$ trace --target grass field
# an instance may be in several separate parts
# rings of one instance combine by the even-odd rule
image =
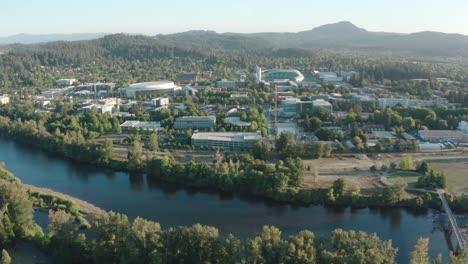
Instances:
[[[456,194],[467,193],[468,195],[468,160],[459,160],[457,161],[432,161],[429,163],[435,170],[443,171],[447,173],[448,185],[448,190]]]
[[[402,181],[408,184],[409,187],[414,187],[415,183],[417,182],[417,180],[420,175],[419,173],[411,171],[396,171],[388,174],[387,176],[390,182],[396,183]]]

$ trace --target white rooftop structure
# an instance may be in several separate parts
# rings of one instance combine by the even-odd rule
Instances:
[[[132,120],[128,120],[130,121],[126,121],[122,124],[119,126],[123,129],[129,130],[132,129],[139,129],[141,128],[145,130],[157,130],[161,129],[161,125],[160,122],[147,122]]]
[[[153,81],[155,82],[150,82],[136,83],[131,85],[125,89],[125,90],[127,97],[135,97],[139,94],[163,94],[173,92],[179,90],[181,90],[181,87],[174,84],[174,82],[170,81]]]
[[[462,132],[467,133],[468,133],[468,122],[464,121],[462,121],[459,123],[458,130],[464,131]]]
[[[226,117],[224,121],[226,124],[230,124],[235,126],[244,127],[250,127],[252,123],[250,122],[241,121],[240,117]]]
[[[235,148],[248,148],[252,146],[256,141],[262,138],[261,134],[258,132],[209,132],[205,133],[197,132],[192,135],[192,145],[195,147],[212,147]]]

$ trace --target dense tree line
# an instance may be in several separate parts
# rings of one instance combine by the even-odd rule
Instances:
[[[80,231],[80,227],[75,220],[75,216],[63,210],[50,210],[47,230],[41,230],[33,220],[33,206],[21,184],[12,174],[0,168],[0,205],[2,209],[0,225],[0,242],[3,248],[9,249],[15,246],[12,241],[19,239],[30,241],[52,257],[54,263],[374,263],[396,263],[397,249],[392,246],[391,241],[383,241],[375,234],[337,229],[328,236],[316,236],[313,232],[305,230],[285,238],[279,229],[273,226],[266,226],[252,238],[241,240],[232,235],[220,236],[218,228],[197,224],[187,227],[171,227],[163,230],[159,223],[138,217],[131,222],[126,215],[112,212],[97,214],[92,216],[90,237]],[[411,263],[428,263],[428,239],[420,239],[411,255]],[[463,252],[457,256],[450,253],[450,263],[463,263],[467,256]],[[338,182],[333,186],[338,194],[345,189],[345,182]],[[4,264],[10,259],[5,249],[1,256]]]

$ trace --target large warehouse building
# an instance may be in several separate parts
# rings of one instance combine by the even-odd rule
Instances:
[[[458,130],[421,130],[417,133],[422,140],[427,141],[433,143],[444,142],[449,141],[458,143],[463,142],[467,142],[468,140],[468,135]]]
[[[192,135],[191,142],[193,147],[219,147],[229,149],[241,149],[248,148],[252,147],[254,143],[258,140],[262,138],[261,134],[257,132],[211,132],[205,133],[199,132]]]
[[[155,82],[150,82],[136,83],[129,86],[125,90],[127,97],[134,97],[141,96],[152,95],[156,96],[173,92],[181,89],[181,87],[176,85],[171,81],[157,81]]]
[[[174,125],[175,130],[176,129],[190,129],[188,128],[197,129],[208,129],[216,126],[216,117],[214,116],[184,116],[176,118]]]

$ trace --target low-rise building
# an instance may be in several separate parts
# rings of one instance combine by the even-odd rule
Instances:
[[[163,97],[165,98],[158,97],[160,98],[155,98],[151,100],[151,104],[154,106],[159,106],[157,107],[169,105],[169,98]]]
[[[383,109],[387,108],[388,107],[394,107],[397,105],[401,105],[406,108],[407,107],[409,107],[415,105],[416,102],[414,100],[407,98],[379,98],[378,101],[379,107]]]
[[[132,130],[136,130],[140,129],[152,131],[161,129],[161,125],[160,122],[146,122],[133,120],[130,120],[126,121],[122,124],[119,126],[123,129],[122,130],[128,131]]]
[[[419,130],[418,135],[422,140],[434,143],[440,142],[444,142],[449,141],[458,143],[468,141],[468,135],[463,132],[459,130]]]
[[[318,78],[322,80],[322,81],[334,83],[342,82],[343,81],[343,77],[339,77],[335,72],[319,72],[318,74]]]
[[[60,79],[56,81],[57,85],[62,86],[70,86],[74,84],[77,80],[75,79]]]
[[[280,116],[282,117],[286,117],[286,118],[295,116],[296,114],[297,104],[302,101],[298,98],[288,98],[280,102],[282,107],[280,111]]]
[[[229,149],[241,149],[248,148],[252,147],[254,143],[258,140],[262,138],[261,134],[258,132],[211,132],[205,133],[201,132],[197,132],[192,135],[191,141],[192,147],[217,147]]]
[[[373,138],[381,140],[393,140],[397,139],[396,135],[394,133],[387,131],[373,131],[371,135],[370,134],[370,138]]]
[[[230,98],[249,98],[249,97],[248,93],[233,93],[235,94],[230,94]]]
[[[243,121],[239,118],[241,117],[226,117],[224,121],[227,124],[234,125],[232,126],[245,127],[251,127],[252,123],[253,122],[249,122]]]
[[[0,95],[0,105],[5,105],[9,103],[10,101],[10,99],[8,95]]]
[[[313,101],[312,102],[312,111],[313,113],[317,113],[318,112],[320,108],[324,108],[328,110],[333,111],[333,107],[331,103],[322,99],[318,99]]]
[[[112,111],[114,107],[113,105],[106,105],[96,104],[92,104],[87,106],[82,107],[82,111],[85,113],[89,113],[90,112],[94,109],[96,109],[97,112],[102,114],[107,112],[112,113]]]
[[[465,133],[468,133],[468,122],[464,121],[460,121],[462,122],[459,122],[458,130],[459,130]]]
[[[107,99],[102,99],[98,101],[100,103],[98,104],[105,105],[110,105],[115,107],[118,108],[120,104],[121,100],[120,98],[105,98]]]
[[[174,128],[177,129],[190,129],[188,128],[197,129],[208,129],[212,128],[216,126],[216,117],[214,116],[182,116],[184,117],[179,117],[175,119]]]

